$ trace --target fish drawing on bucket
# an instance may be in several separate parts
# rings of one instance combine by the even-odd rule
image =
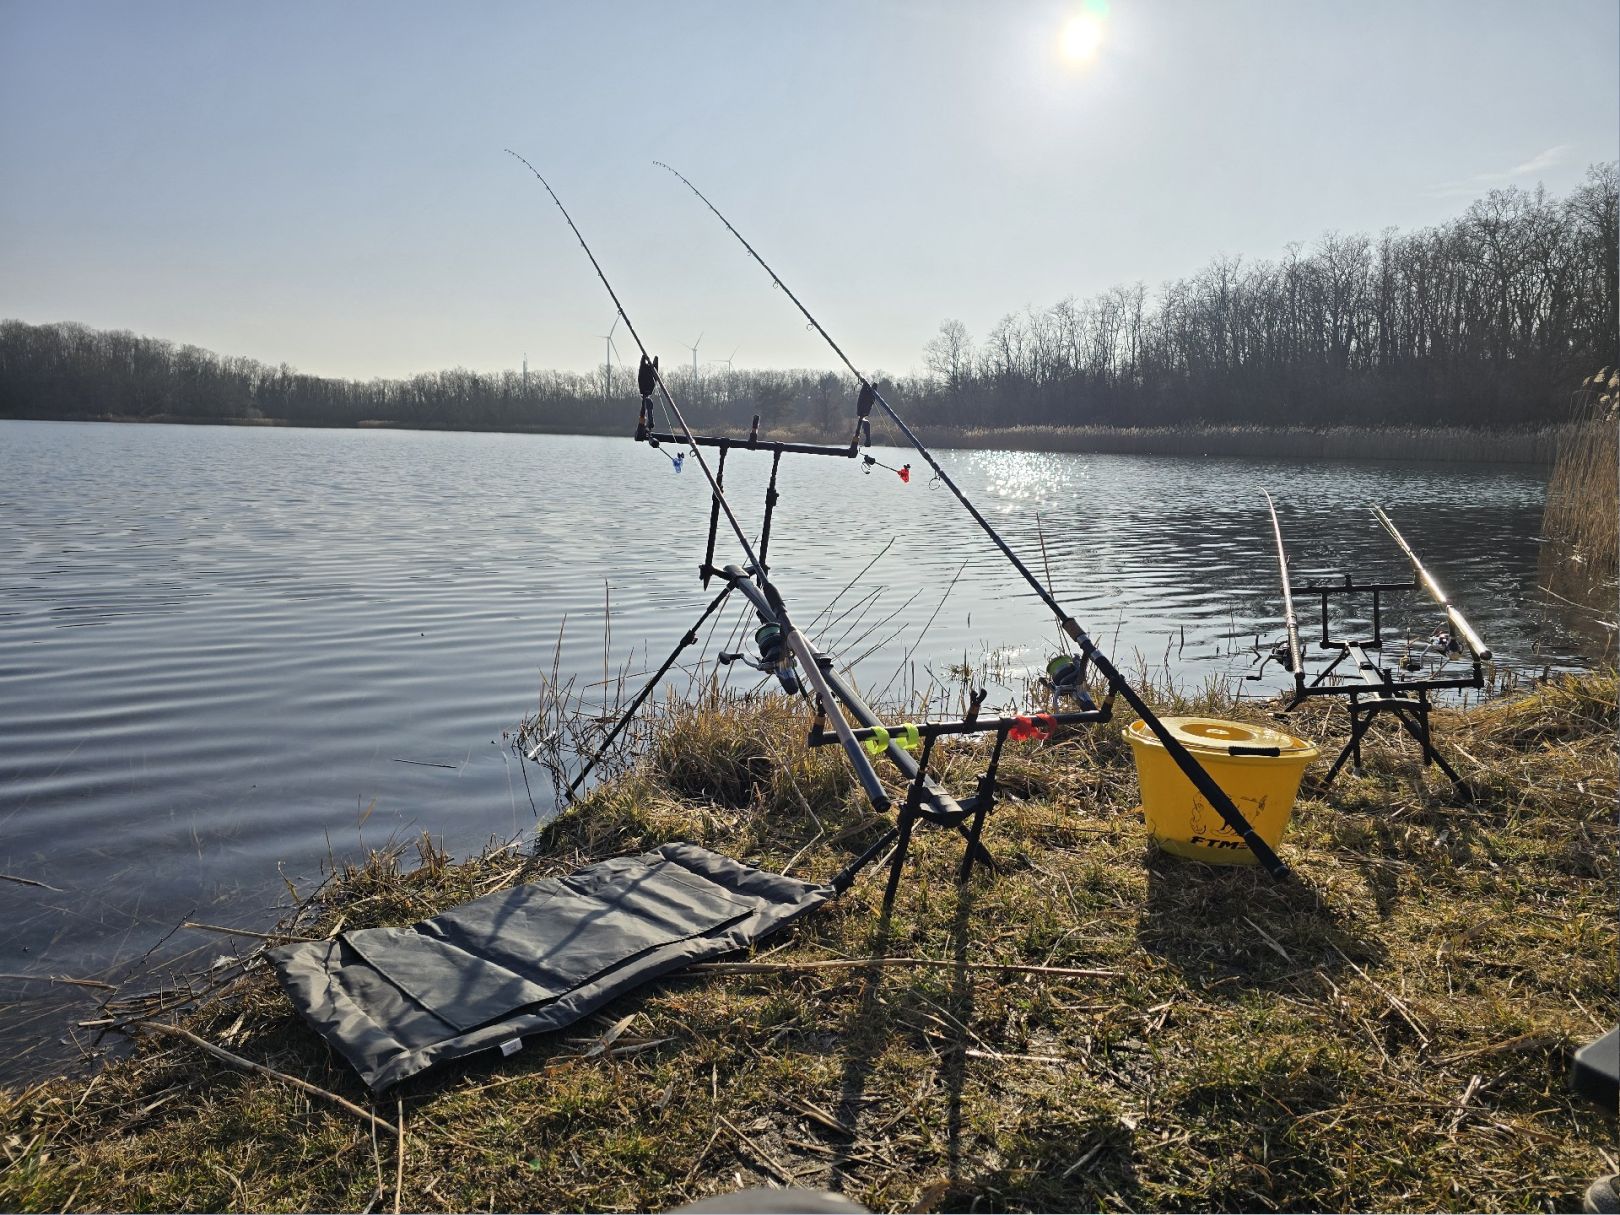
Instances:
[[[1233,838],[1237,838],[1235,833],[1217,816],[1213,816],[1212,809],[1202,798],[1194,800],[1191,810],[1190,819],[1195,841],[1214,843],[1221,842],[1207,838],[1213,835],[1221,835]],[[1256,809],[1264,810],[1265,799],[1261,797]],[[1206,819],[1206,812],[1211,812],[1212,822]]]

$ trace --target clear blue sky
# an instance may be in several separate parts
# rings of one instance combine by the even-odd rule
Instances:
[[[449,367],[599,366],[612,307],[542,189],[502,148],[523,151],[559,190],[653,349],[685,364],[700,332],[702,362],[735,356],[737,366],[831,366],[831,357],[707,212],[652,160],[679,166],[732,218],[865,369],[911,370],[944,317],[961,318],[977,339],[1002,313],[1143,279],[1151,288],[1222,254],[1269,258],[1325,232],[1417,227],[1448,219],[1491,186],[1538,183],[1563,194],[1620,145],[1620,7],[1615,2],[1112,0],[1093,56],[1074,63],[1060,49],[1075,3],[767,2],[597,3],[94,3],[0,0],[0,316],[124,328],[328,374],[367,378]]]

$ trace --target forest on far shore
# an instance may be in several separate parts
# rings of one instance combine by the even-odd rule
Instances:
[[[1407,233],[1326,234],[1309,247],[1290,245],[1277,260],[1214,259],[1199,272],[1150,290],[1142,282],[1005,316],[979,339],[949,319],[921,353],[922,373],[872,376],[890,402],[924,425],[958,427],[1447,426],[1497,429],[1541,426],[1566,419],[1571,391],[1596,367],[1620,365],[1620,203],[1615,162],[1591,167],[1584,183],[1562,199],[1517,188],[1492,191],[1448,223]],[[628,433],[635,421],[634,391],[626,369],[478,373],[459,368],[392,380],[336,380],[124,331],[0,321],[0,418],[119,418],[593,433]],[[734,371],[728,367],[673,371],[667,382],[695,426],[737,428],[759,413],[769,426],[794,425],[843,434],[852,411],[854,388],[849,376],[820,371]]]

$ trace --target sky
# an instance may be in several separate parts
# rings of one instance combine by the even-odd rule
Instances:
[[[1492,187],[1574,188],[1590,164],[1620,156],[1620,6],[1613,0],[1331,0],[974,0],[683,0],[673,3],[443,3],[0,0],[0,317],[125,329],[329,376],[398,377],[441,367],[599,369],[615,314],[609,298],[541,186],[504,148],[522,152],[558,190],[648,346],[668,364],[704,366],[831,368],[835,358],[718,222],[655,159],[678,167],[729,217],[865,372],[921,370],[924,344],[952,317],[978,339],[1004,314],[1141,280],[1152,289],[1221,255],[1270,259],[1326,233],[1418,228],[1451,219]],[[633,358],[620,323],[617,356]]]

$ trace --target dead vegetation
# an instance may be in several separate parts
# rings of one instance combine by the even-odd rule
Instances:
[[[574,1032],[530,1041],[513,1059],[472,1062],[374,1101],[296,1017],[248,944],[242,976],[206,996],[179,1024],[207,1044],[364,1108],[358,1111],[206,1051],[187,1037],[145,1031],[134,1055],[93,1075],[0,1094],[0,1207],[7,1209],[654,1210],[748,1183],[835,1188],[875,1209],[1571,1210],[1590,1175],[1615,1169],[1612,1118],[1566,1091],[1569,1053],[1616,1021],[1614,674],[1572,677],[1464,712],[1436,711],[1437,736],[1481,793],[1475,805],[1454,805],[1445,781],[1424,782],[1405,738],[1377,727],[1366,774],[1320,791],[1309,775],[1284,853],[1302,880],[1278,886],[1256,869],[1216,869],[1162,855],[1143,837],[1123,724],[1012,747],[1004,766],[1011,792],[985,831],[999,868],[957,888],[955,833],[923,832],[895,907],[884,916],[875,875],[764,949],[753,965],[699,967],[615,1002]],[[715,698],[659,711],[641,763],[617,773],[527,846],[454,863],[426,839],[410,862],[395,848],[341,871],[280,929],[300,937],[418,919],[493,889],[680,837],[797,876],[826,877],[880,832],[833,749],[809,751],[796,704]],[[1332,743],[1344,728],[1316,703],[1291,718],[1293,732]],[[969,788],[979,756],[963,743],[944,754],[952,786]],[[1231,717],[1264,716],[1264,706],[1213,702]]]
[[[1586,380],[1574,395],[1574,418],[1562,433],[1548,489],[1543,529],[1548,538],[1565,548],[1564,560],[1582,566],[1590,581],[1612,584],[1620,567],[1620,512],[1616,508],[1620,484],[1620,370],[1604,368]]]

